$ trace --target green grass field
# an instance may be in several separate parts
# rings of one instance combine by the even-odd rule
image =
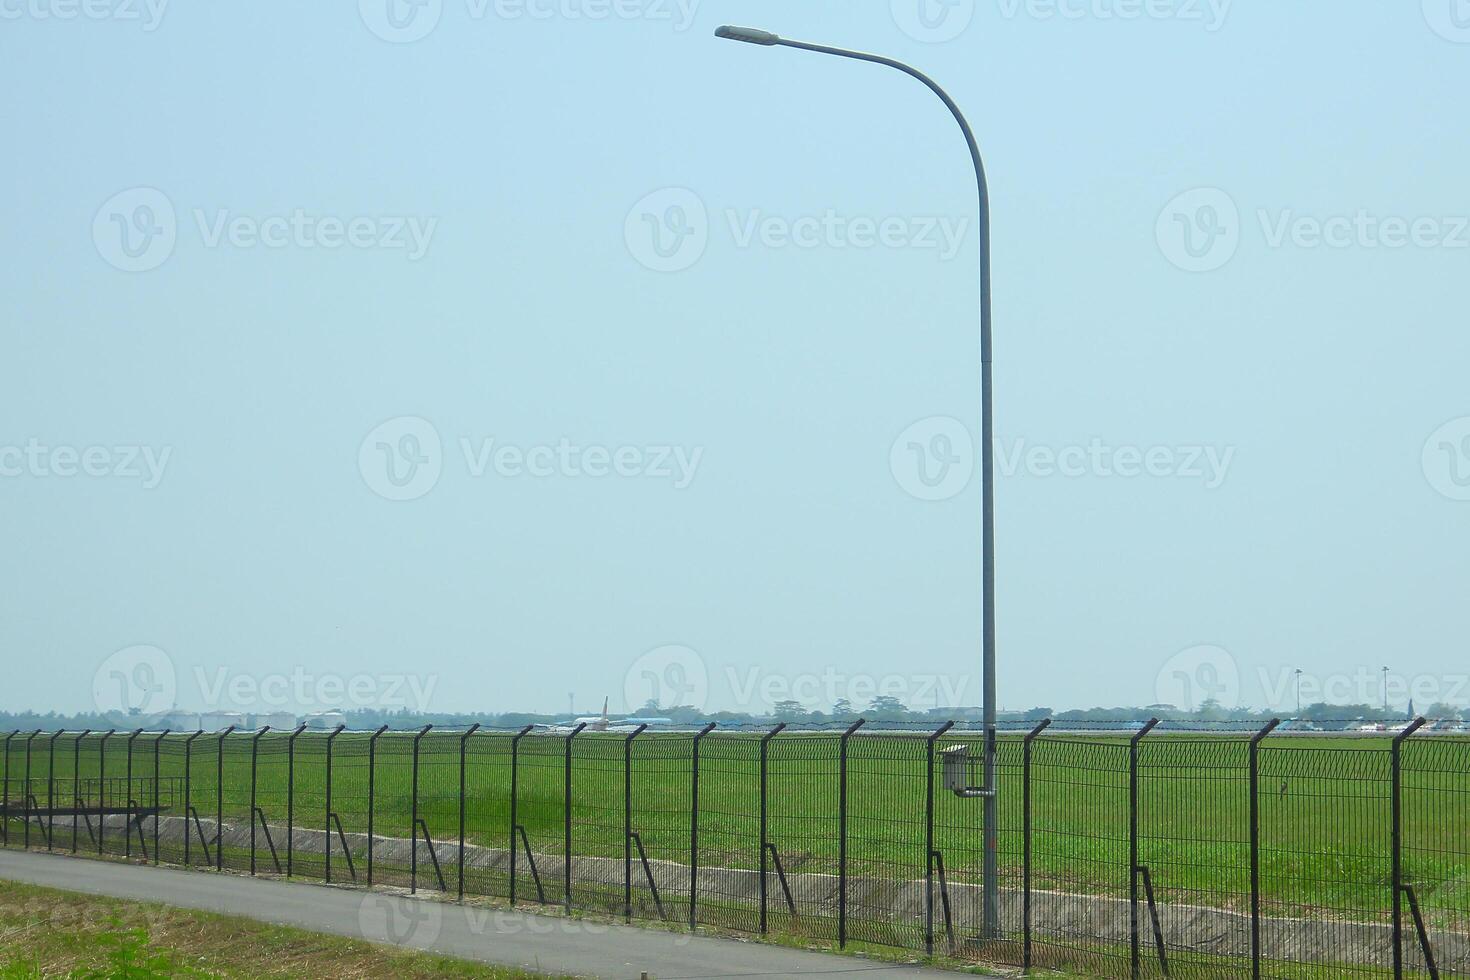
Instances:
[[[1390,760],[1388,738],[1275,737],[1259,750],[1260,881],[1264,915],[1382,922],[1390,910]],[[1250,890],[1248,745],[1244,738],[1152,735],[1139,746],[1139,861],[1149,866],[1160,901],[1246,910]],[[1126,898],[1128,891],[1129,770],[1126,738],[1046,734],[1033,745],[1030,789],[1034,888]],[[654,860],[689,861],[693,736],[644,734],[631,744],[631,777],[625,776],[623,735],[583,733],[571,743],[573,853],[622,858],[625,787],[632,786],[632,825]],[[1465,930],[1470,911],[1470,741],[1436,736],[1412,739],[1403,752],[1404,867],[1433,926]],[[848,874],[902,881],[923,879],[926,866],[926,746],[922,735],[858,734],[848,742]],[[827,733],[782,735],[768,746],[768,833],[789,873],[837,873],[839,845],[839,736]],[[759,735],[716,732],[700,744],[699,863],[705,867],[755,868],[759,865]],[[253,797],[273,826],[286,823],[289,796],[297,826],[323,826],[327,792],[326,735],[308,732],[295,743],[293,792],[288,794],[287,738],[268,733],[257,744]],[[558,735],[530,734],[519,742],[515,814],[538,855],[563,851],[566,740]],[[482,732],[469,739],[465,753],[465,833],[467,842],[505,848],[511,821],[511,734]],[[460,735],[434,732],[420,742],[416,807],[436,842],[458,841],[460,807]],[[373,829],[379,835],[408,838],[413,810],[412,735],[388,733],[377,741],[373,774]],[[952,882],[975,882],[981,869],[980,801],[960,799],[943,789],[935,766],[934,839]],[[332,743],[331,802],[348,833],[368,830],[368,735],[344,733]],[[1023,804],[1021,740],[1003,737],[1000,749],[1001,868],[1007,888],[1020,888]],[[183,739],[170,736],[158,758],[160,776],[189,779],[189,799],[207,819],[218,804],[219,738],[195,739],[186,771]],[[224,742],[224,819],[246,825],[251,797],[251,739],[237,734]],[[54,793],[64,799],[74,770],[85,780],[101,774],[97,737],[87,738],[76,770],[71,735],[56,742]],[[133,776],[152,777],[154,736],[133,743]],[[106,746],[105,775],[122,778],[126,770],[125,742],[115,735]],[[48,753],[44,736],[31,744],[31,785],[45,782]],[[22,742],[14,738],[6,755],[10,781],[24,777]],[[298,855],[298,871],[318,874],[321,855]],[[938,744],[980,744],[974,733],[949,733]]]

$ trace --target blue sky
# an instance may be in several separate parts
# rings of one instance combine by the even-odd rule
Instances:
[[[1470,548],[1470,335],[1464,328],[1470,140],[1460,104],[1470,78],[1470,11],[1459,1],[1261,4],[1198,0],[897,0],[859,4],[632,0],[450,0],[196,5],[128,0],[0,0],[9,197],[0,249],[5,383],[0,388],[0,506],[10,558],[0,569],[0,641],[9,665],[0,708],[90,709],[131,695],[147,708],[398,704],[448,711],[614,707],[653,696],[754,711],[790,694],[819,708],[885,691],[921,706],[979,702],[977,243],[968,157],[946,110],[915,82],[875,66],[715,40],[725,21],[895,55],[935,75],[971,116],[992,173],[995,266],[1000,702],[1009,708],[1220,699],[1281,707],[1296,667],[1339,700],[1377,699],[1379,667],[1391,665],[1394,695],[1468,700],[1462,610]]]

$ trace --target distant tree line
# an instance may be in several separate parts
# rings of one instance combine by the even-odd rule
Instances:
[[[1329,730],[1350,728],[1361,724],[1396,723],[1406,719],[1406,710],[1365,704],[1339,705],[1320,703],[1304,706],[1301,713],[1226,707],[1209,700],[1195,710],[1166,704],[1062,710],[1039,706],[1028,710],[998,712],[997,721],[1011,727],[1050,718],[1057,723],[1129,725],[1157,717],[1162,721],[1191,722],[1240,728],[1280,718]],[[651,702],[640,707],[633,715],[665,717],[681,726],[714,722],[726,727],[771,725],[777,722],[814,726],[849,724],[861,717],[870,722],[924,725],[950,720],[973,722],[982,720],[979,707],[911,709],[894,697],[878,696],[862,707],[840,698],[828,710],[814,709],[793,700],[777,702],[770,713],[706,712],[684,706],[664,707]],[[362,708],[342,712],[351,730],[374,730],[384,725],[393,730],[417,729],[426,724],[454,730],[478,723],[489,728],[510,729],[567,722],[566,715],[520,712],[496,713],[435,713],[396,709]],[[53,712],[0,712],[0,730],[126,730],[149,725],[148,719],[135,715],[92,713],[64,714]],[[1416,708],[1414,712],[1434,721],[1465,722],[1470,712],[1457,705],[1438,703]]]

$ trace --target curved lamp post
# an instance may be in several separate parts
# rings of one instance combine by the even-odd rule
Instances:
[[[884,56],[784,38],[768,31],[723,25],[715,31],[717,37],[763,46],[783,46],[872,63],[896,69],[926,85],[945,105],[958,123],[968,146],[977,179],[981,244],[980,294],[982,508],[983,618],[983,723],[986,734],[983,789],[984,809],[984,931],[987,938],[999,937],[997,846],[997,809],[995,793],[995,724],[996,720],[994,563],[992,337],[989,189],[983,161],[974,133],[955,101],[931,78],[911,66]]]

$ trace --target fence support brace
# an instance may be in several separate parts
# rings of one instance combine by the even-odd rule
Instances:
[[[771,847],[768,836],[768,747],[772,739],[787,727],[783,721],[761,737],[759,756],[759,774],[760,778],[759,799],[760,866],[759,887],[760,908],[759,913],[759,931],[761,935],[767,934],[768,928],[767,896],[768,892],[767,852]]]
[[[410,833],[412,841],[411,852],[411,881],[410,894],[416,893],[417,882],[419,818],[418,801],[420,744],[425,735],[434,727],[430,724],[425,724],[415,735],[412,742],[411,783],[411,820]]]
[[[534,729],[534,725],[526,725],[512,738],[511,747],[510,821],[509,856],[509,901],[513,908],[516,902],[517,878],[517,843],[516,836],[519,828],[518,817],[518,754],[519,744],[523,737]],[[534,871],[534,859],[531,857],[533,876],[540,892],[539,876]],[[544,905],[544,891],[540,897]],[[531,851],[527,843],[528,857]]]
[[[1400,980],[1404,975],[1402,901],[1404,887],[1402,861],[1402,792],[1401,751],[1404,742],[1426,724],[1426,719],[1418,717],[1392,739],[1390,752],[1391,772],[1391,850],[1393,965],[1395,980]]]
[[[624,841],[624,907],[625,921],[631,922],[632,913],[631,868],[633,841],[632,818],[632,769],[631,760],[633,740],[649,727],[645,724],[639,724],[624,740]]]
[[[457,866],[457,874],[458,882],[457,897],[460,902],[464,900],[464,872],[466,840],[466,766],[467,744],[470,737],[481,727],[479,723],[475,723],[462,735],[460,741],[459,772],[459,840]]]
[[[223,871],[223,806],[224,784],[224,752],[225,740],[235,729],[235,725],[230,725],[220,732],[217,749],[217,796],[215,850],[216,871]]]
[[[699,793],[700,749],[702,740],[716,728],[716,723],[710,722],[694,736],[691,749],[692,778],[691,787],[690,858],[690,886],[688,923],[691,930],[696,929],[697,915],[698,871]]]
[[[566,736],[564,748],[564,851],[563,902],[565,911],[570,914],[572,907],[572,794],[573,790],[572,767],[572,745],[574,738],[586,728],[586,723],[580,723]]]
[[[848,742],[852,735],[866,722],[860,717],[842,734],[839,746],[839,919],[838,929],[839,948],[845,948],[847,936],[847,863],[848,783],[847,774]]]
[[[927,737],[926,742],[925,825],[926,841],[925,846],[926,860],[925,883],[925,951],[927,956],[933,956],[934,920],[933,882],[935,858],[935,802],[934,779],[935,745],[937,740],[954,726],[954,721],[947,721],[944,725]]]
[[[366,885],[371,886],[373,882],[374,866],[375,761],[377,740],[387,729],[388,725],[381,725],[368,739],[368,750],[367,849]]]
[[[1031,778],[1033,741],[1053,722],[1048,718],[1040,721],[1023,739],[1022,785],[1023,799],[1023,829],[1023,970],[1028,972],[1032,965],[1032,812]]]
[[[1252,980],[1260,980],[1262,960],[1260,897],[1259,773],[1259,748],[1263,740],[1280,725],[1280,719],[1273,719],[1253,736],[1249,744],[1249,821],[1250,877],[1251,941]]]
[[[73,765],[72,794],[73,804],[77,811],[73,816],[72,820],[73,826],[72,830],[71,849],[73,854],[78,853],[78,825],[83,807],[80,795],[80,764],[81,744],[84,738],[91,734],[91,729],[85,729],[74,738],[73,750]]]
[[[133,743],[142,733],[142,729],[138,728],[131,732],[126,740],[126,766],[125,771],[127,782],[127,811],[124,832],[125,839],[124,852],[125,858],[131,858],[131,825],[133,821],[133,815],[136,808],[132,792],[133,758]],[[140,816],[138,827],[140,842],[142,842],[142,829]],[[147,858],[145,845],[145,860]]]
[[[1138,748],[1140,741],[1159,724],[1159,719],[1153,717],[1129,741],[1129,827],[1130,937],[1131,978],[1138,980],[1141,970],[1140,930],[1138,897]]]
[[[294,842],[294,779],[295,741],[306,728],[305,723],[301,723],[287,738],[287,810],[286,875],[288,879],[292,876],[293,870]]]
[[[325,751],[324,844],[324,877],[326,882],[332,883],[332,857],[331,836],[333,828],[332,823],[335,813],[333,809],[333,755],[334,741],[344,729],[346,725],[339,725],[327,735]],[[345,838],[343,844],[345,850]]]
[[[270,726],[262,726],[251,738],[250,824],[251,822],[249,872],[253,877],[256,873],[256,815],[260,814],[261,822],[265,821],[263,813],[257,805],[257,773],[259,740],[270,730]],[[274,846],[272,841],[272,852],[274,857]]]

